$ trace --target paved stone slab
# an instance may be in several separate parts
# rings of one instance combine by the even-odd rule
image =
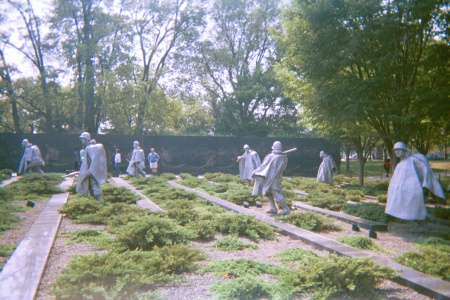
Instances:
[[[9,179],[3,180],[1,184],[0,182],[0,187],[2,187],[7,185],[18,180],[21,177],[19,177],[15,176],[17,177],[12,177]]]
[[[438,300],[450,299],[450,282],[444,281],[414,270],[389,260],[374,256],[368,253],[354,248],[311,232],[289,224],[278,222],[272,217],[255,212],[224,200],[210,195],[197,190],[185,187],[174,182],[168,182],[171,186],[184,189],[184,190],[196,193],[201,197],[217,204],[226,209],[232,210],[242,214],[251,215],[262,221],[266,222],[287,234],[319,249],[325,250],[340,255],[355,258],[369,257],[373,260],[383,265],[389,266],[396,270],[402,273],[392,281],[409,287],[421,293]]]
[[[348,215],[312,206],[306,204],[301,202],[293,202],[292,205],[297,208],[316,212],[337,219],[346,223],[353,224],[357,224],[360,228],[371,229],[377,231],[383,231],[383,232],[387,231],[387,225],[382,223],[372,221],[363,219],[358,217]]]
[[[46,263],[58,231],[62,217],[58,211],[67,201],[68,193],[60,193],[52,196],[32,226],[7,262],[0,274],[0,299],[15,300],[24,300],[33,299],[36,293],[45,268]],[[69,178],[65,178],[60,187],[64,189],[72,184],[73,179]]]
[[[111,180],[115,185],[122,187],[124,187],[131,190],[135,193],[141,197],[141,200],[137,201],[137,205],[143,208],[148,209],[152,211],[159,212],[163,212],[165,211],[149,200],[140,192],[121,178],[117,177],[112,177]]]

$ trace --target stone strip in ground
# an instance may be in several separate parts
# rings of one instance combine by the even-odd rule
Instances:
[[[174,182],[169,182],[169,184],[174,187],[183,189],[190,192],[194,192],[204,199],[211,201],[226,209],[235,211],[239,213],[254,216],[258,219],[267,223],[298,239],[319,249],[328,251],[340,255],[354,258],[369,257],[380,264],[388,266],[400,272],[400,275],[393,280],[398,283],[409,287],[422,294],[438,300],[450,299],[450,282],[443,281],[399,264],[392,261],[368,254],[363,251],[356,249],[346,245],[292,225],[275,221],[273,217],[263,215],[240,206],[202,192],[197,190],[180,185]]]
[[[143,208],[158,212],[158,211],[161,212],[165,211],[152,202],[148,200],[145,196],[136,189],[121,178],[117,177],[113,177],[112,179],[111,177],[111,182],[117,186],[126,188],[133,191],[135,193],[141,197],[141,199],[137,201],[137,205]]]
[[[67,201],[68,193],[54,194],[44,208],[39,216],[16,249],[4,267],[0,275],[0,299],[17,300],[33,300],[36,293],[48,259],[51,250],[58,231],[62,216],[58,211]],[[59,186],[63,189],[67,189],[72,183],[74,179],[66,178]]]
[[[292,206],[300,209],[312,211],[334,218],[350,224],[355,224],[362,228],[377,231],[383,231],[383,232],[387,231],[387,225],[382,223],[372,221],[363,219],[358,217],[348,215],[312,206],[299,202],[292,202]]]

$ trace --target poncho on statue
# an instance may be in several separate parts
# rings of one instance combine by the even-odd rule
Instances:
[[[258,168],[253,171],[253,177],[256,179],[252,194],[255,196],[260,195],[265,196],[269,190],[273,190],[281,192],[282,188],[281,186],[282,178],[282,174],[286,167],[288,162],[287,155],[280,152],[273,151],[265,157],[262,163]],[[258,180],[259,178],[264,180]]]
[[[385,213],[400,219],[409,220],[423,220],[427,217],[427,212],[425,204],[424,188],[428,189],[431,193],[440,198],[445,199],[445,195],[440,184],[434,175],[425,156],[421,154],[406,155],[396,167],[388,188],[387,203]]]
[[[333,184],[333,177],[334,173],[337,169],[337,167],[335,162],[333,158],[329,155],[321,152],[321,156],[323,156],[323,160],[319,167],[316,181],[318,182],[322,182],[330,184]]]
[[[107,173],[107,164],[106,153],[103,144],[92,144],[86,146],[84,154],[84,158],[81,165],[80,169],[77,183],[76,188],[76,192],[86,195],[88,194],[89,185],[91,185],[91,189],[94,188],[92,185],[94,183],[89,180],[91,178],[95,179],[96,184],[95,189],[98,190],[100,185],[101,185],[106,181]],[[101,190],[99,191],[94,191],[101,194]]]
[[[242,180],[253,180],[252,174],[255,169],[261,165],[261,162],[258,154],[256,151],[249,150],[249,151],[244,153],[243,155],[238,157],[239,166],[240,178]]]

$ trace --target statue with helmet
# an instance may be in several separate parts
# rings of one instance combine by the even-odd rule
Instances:
[[[335,172],[337,172],[337,166],[333,158],[324,151],[320,151],[319,155],[322,160],[322,162],[319,167],[316,181],[319,183],[321,182],[330,184],[331,186],[333,183],[333,177]]]
[[[282,173],[286,168],[288,160],[286,153],[282,151],[282,146],[281,142],[277,141],[273,143],[272,152],[265,157],[261,165],[254,170],[252,175],[255,180],[252,194],[255,196],[265,196],[269,201],[270,205],[270,209],[265,212],[275,215],[278,211],[275,201],[282,207],[282,211],[277,214],[280,215],[285,215],[290,213],[290,210],[286,203],[286,200],[282,193]]]
[[[134,149],[133,150],[131,159],[130,159],[128,167],[126,171],[131,175],[135,177],[146,176],[146,173],[144,172],[145,164],[145,157],[144,150],[140,148],[140,145],[138,141],[134,141],[133,144]]]
[[[244,151],[243,155],[237,157],[237,161],[239,164],[240,179],[248,182],[249,186],[253,179],[252,174],[255,169],[261,165],[261,162],[258,153],[255,151],[250,149],[250,148],[246,143],[243,147]]]
[[[24,147],[24,153],[21,160],[18,171],[18,174],[21,175],[28,173],[28,174],[33,173],[37,173],[42,174],[44,173],[41,167],[46,165],[42,158],[41,153],[39,149],[36,145],[31,144],[27,139],[23,139],[22,144],[23,149]]]
[[[404,142],[396,142],[393,149],[395,153],[401,160],[397,165],[390,181],[387,197],[387,203],[385,213],[400,219],[407,220],[417,220],[421,221],[425,220],[427,216],[427,212],[425,204],[424,189],[428,190],[437,197],[445,200],[445,194],[440,184],[434,175],[426,157],[419,153],[413,155]]]
[[[88,132],[83,132],[80,136],[80,140],[83,146],[84,150],[76,187],[76,192],[88,196],[89,192],[97,201],[102,202],[102,194],[101,185],[106,181],[107,175],[107,165],[106,152],[103,145],[93,140]]]

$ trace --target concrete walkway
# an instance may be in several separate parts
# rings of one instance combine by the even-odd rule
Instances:
[[[180,188],[190,192],[194,192],[204,199],[211,201],[226,209],[235,211],[241,214],[250,215],[279,229],[287,234],[319,249],[324,250],[344,256],[355,258],[369,257],[373,260],[383,265],[388,266],[400,272],[400,275],[393,280],[398,283],[409,287],[423,294],[435,299],[441,300],[446,299],[450,299],[450,282],[441,280],[396,263],[392,261],[375,256],[363,251],[354,248],[292,225],[275,221],[274,218],[267,215],[263,215],[235,204],[229,202],[194,189],[188,188],[173,182],[168,183],[173,187]]]
[[[29,300],[34,299],[50,253],[58,231],[62,217],[58,211],[67,201],[68,193],[62,193],[53,195],[29,230],[8,261],[0,274],[0,299],[11,300]],[[65,178],[60,187],[65,190],[72,185],[73,178]]]
[[[137,201],[137,205],[143,208],[148,209],[152,211],[159,212],[165,212],[161,208],[152,202],[150,201],[140,192],[121,178],[119,177],[112,177],[111,180],[112,183],[120,187],[124,187],[132,191],[141,197],[141,200]]]

